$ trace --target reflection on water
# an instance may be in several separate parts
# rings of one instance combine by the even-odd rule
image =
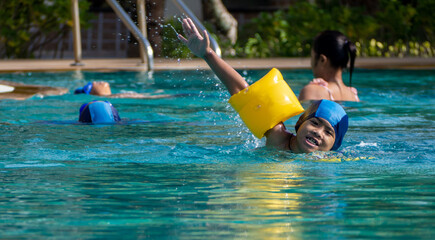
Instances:
[[[154,92],[158,90],[164,94],[185,94],[180,98],[149,100],[113,99],[112,103],[130,124],[101,126],[77,125],[78,109],[83,102],[94,100],[92,96],[67,95],[18,101],[6,100],[0,102],[0,172],[0,237],[8,239],[95,239],[153,238],[210,239],[235,238],[239,239],[380,238],[417,238],[430,239],[434,234],[435,199],[434,168],[434,90],[432,86],[434,71],[378,71],[358,70],[359,79],[354,83],[359,90],[362,103],[343,103],[351,119],[349,131],[340,153],[295,154],[264,149],[264,140],[254,139],[226,102],[228,95],[209,72],[158,72],[150,79],[145,75],[125,72],[115,73],[63,73],[3,74],[1,79],[57,86],[67,86],[72,90],[88,81],[105,80],[110,82],[115,93],[121,91]],[[292,87],[297,93],[310,77],[309,70],[283,71],[285,79],[293,79]],[[246,71],[246,77],[252,82],[267,71]],[[290,130],[297,119],[291,119],[285,123]]]

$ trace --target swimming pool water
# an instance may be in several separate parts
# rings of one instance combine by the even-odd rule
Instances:
[[[264,149],[264,140],[257,140],[249,132],[227,102],[229,95],[210,71],[174,71],[156,72],[151,76],[133,72],[102,73],[98,72],[20,73],[0,74],[0,79],[27,83],[71,88],[70,94],[42,98],[37,96],[25,101],[0,100],[0,177],[0,239],[223,239],[295,239],[404,238],[429,239],[435,235],[435,156],[434,145],[435,95],[434,82],[435,70],[369,70],[357,69],[354,75],[354,86],[358,87],[361,103],[342,103],[350,117],[350,127],[339,153],[317,154],[295,154]],[[146,100],[132,99],[109,99],[127,124],[99,126],[76,124],[80,104],[100,97],[71,94],[75,88],[96,80],[105,80],[111,84],[113,92],[132,91],[154,94],[183,94],[175,98]],[[287,70],[282,73],[297,95],[311,77],[310,70]],[[251,84],[268,71],[240,71]],[[296,118],[285,123],[292,132]],[[336,159],[332,163],[322,159]]]

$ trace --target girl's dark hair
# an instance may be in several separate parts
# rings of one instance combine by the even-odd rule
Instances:
[[[350,75],[349,82],[351,87],[352,80],[352,76],[356,55],[356,47],[353,43],[349,41],[345,35],[338,31],[327,30],[322,32],[314,38],[313,48],[315,55],[316,61],[320,56],[321,54],[325,55],[330,61],[332,66],[336,68],[346,68],[350,58],[350,65],[349,69]]]

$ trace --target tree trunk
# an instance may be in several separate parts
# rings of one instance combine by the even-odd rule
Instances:
[[[164,16],[164,12],[165,0],[145,0],[145,11],[147,30],[147,38],[153,50],[154,57],[161,57],[162,39],[161,35],[162,29],[161,25],[163,22]],[[136,12],[137,10],[136,1],[120,1],[125,11],[129,13],[133,21],[136,22],[138,21]],[[128,48],[127,57],[139,57],[139,45],[133,34],[130,34],[131,38],[131,41]]]
[[[203,8],[203,12],[204,20],[211,23],[215,27],[216,32],[220,37],[229,42],[233,45],[236,43],[237,37],[237,21],[229,12],[225,6],[222,2],[222,0],[202,0]],[[234,49],[230,48],[231,49],[223,49],[224,53],[233,55],[235,53]]]
[[[164,14],[165,0],[146,0],[146,9],[147,25],[147,29],[148,39],[153,49],[155,57],[161,57],[162,41],[162,36],[161,38],[162,29],[161,25],[163,22]]]

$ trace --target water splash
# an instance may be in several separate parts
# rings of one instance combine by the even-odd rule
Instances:
[[[169,23],[161,26],[165,27],[169,27],[174,31],[177,36],[180,35],[173,26]]]
[[[362,141],[357,145],[355,146],[362,147],[370,146],[372,147],[376,147],[378,146],[377,143],[367,143],[363,141]]]

